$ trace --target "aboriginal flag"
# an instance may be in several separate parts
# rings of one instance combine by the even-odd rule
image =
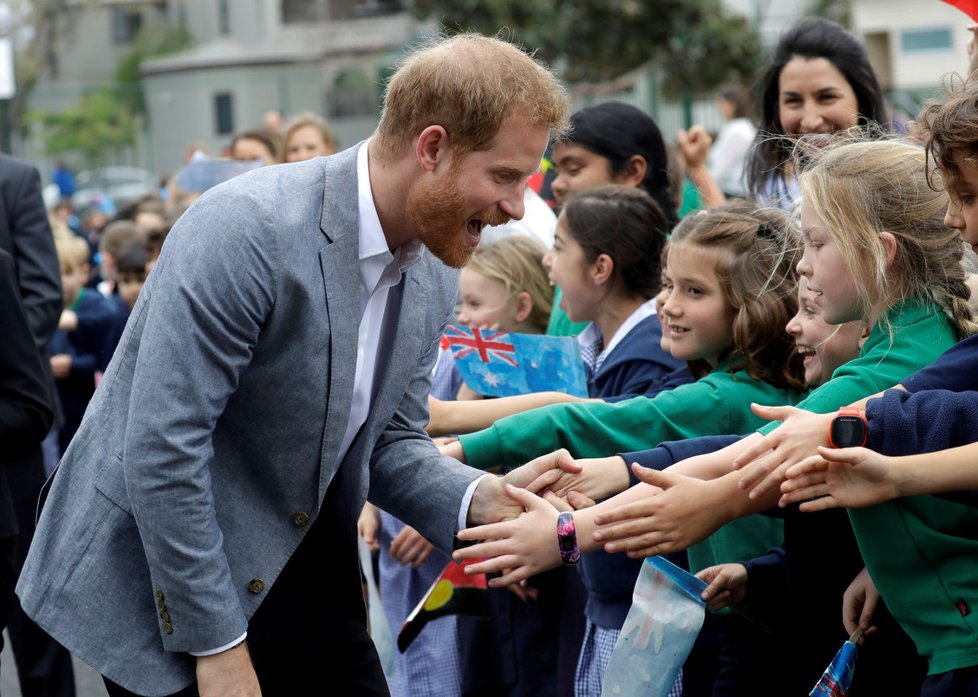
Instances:
[[[488,606],[487,589],[487,578],[485,574],[467,575],[464,568],[483,559],[471,559],[460,562],[450,561],[429,590],[410,614],[404,623],[398,636],[397,645],[400,652],[404,653],[428,622],[442,616],[457,614],[480,616],[486,615]]]

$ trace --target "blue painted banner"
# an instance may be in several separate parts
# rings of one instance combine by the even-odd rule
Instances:
[[[452,351],[455,363],[466,384],[473,390],[481,394],[499,397],[545,391],[558,391],[581,397],[588,397],[586,379],[577,340],[570,337],[509,333],[471,328],[459,325],[448,325],[442,341]]]

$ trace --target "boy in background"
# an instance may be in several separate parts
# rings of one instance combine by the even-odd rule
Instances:
[[[64,300],[64,307],[58,329],[49,346],[50,362],[64,414],[64,421],[59,430],[59,455],[63,453],[78,427],[96,385],[96,374],[105,369],[109,359],[108,340],[114,324],[114,313],[108,301],[98,293],[85,286],[89,276],[89,246],[81,237],[58,238],[55,243],[60,266]]]

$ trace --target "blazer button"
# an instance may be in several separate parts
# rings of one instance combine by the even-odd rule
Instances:
[[[309,521],[309,516],[306,512],[300,511],[293,514],[293,523],[298,527],[302,527],[306,525]]]
[[[163,610],[159,615],[161,619],[165,623],[169,623],[170,619],[170,617],[169,613],[165,610]]]
[[[166,603],[161,599],[162,600],[158,600],[157,605],[160,610],[165,610],[166,608]]]
[[[262,593],[265,589],[265,583],[262,579],[258,578],[253,578],[249,583],[248,587],[250,591],[256,594]]]
[[[164,622],[162,626],[163,630],[166,634],[172,634],[173,629],[171,624],[168,622]]]
[[[161,589],[156,589],[155,594],[155,596],[159,602],[163,602],[164,598],[164,595]]]

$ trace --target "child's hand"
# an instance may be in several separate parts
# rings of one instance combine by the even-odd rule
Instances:
[[[751,410],[762,418],[782,421],[781,425],[735,459],[733,464],[735,469],[744,469],[744,474],[738,485],[749,492],[750,499],[757,498],[770,490],[776,489],[784,480],[786,471],[789,467],[814,454],[818,446],[828,446],[827,436],[834,414],[817,414],[788,406],[776,407],[751,404]]]
[[[610,553],[625,552],[633,559],[681,551],[706,538],[727,521],[717,517],[724,501],[714,501],[710,498],[725,494],[706,481],[669,472],[652,470],[633,463],[632,468],[640,480],[660,490],[643,500],[621,506],[596,517],[594,522],[598,526],[593,539],[604,544],[604,550]]]
[[[62,331],[74,331],[78,326],[78,316],[73,310],[63,310],[59,319],[58,329]]]
[[[778,505],[782,506],[801,501],[800,509],[804,512],[813,512],[837,507],[856,508],[874,505],[900,496],[899,469],[893,465],[892,459],[865,448],[847,448],[839,449],[819,447],[818,453],[789,468],[786,473],[788,478],[781,486],[783,495]]]
[[[443,401],[429,395],[429,422],[426,428],[427,433],[433,438],[445,435],[449,433],[449,428],[446,423],[450,403]]]
[[[366,543],[371,552],[377,552],[379,548],[377,537],[380,525],[379,509],[371,503],[366,502],[362,510],[357,523],[359,533]]]
[[[687,169],[694,169],[705,166],[712,140],[705,128],[701,125],[694,125],[688,131],[681,129],[677,132],[677,143],[681,154],[685,162]]]
[[[526,512],[517,518],[509,521],[465,529],[459,532],[457,536],[460,541],[482,541],[472,545],[455,550],[453,557],[456,561],[486,557],[485,561],[467,566],[466,574],[490,573],[501,572],[501,576],[488,580],[490,587],[503,587],[558,566],[560,562],[556,528],[558,512],[550,503],[530,492],[507,484],[506,493],[517,503],[525,508]]]
[[[718,611],[730,605],[741,603],[746,595],[748,576],[746,567],[741,564],[729,563],[709,567],[697,573],[696,577],[708,583],[708,587],[701,593],[701,598],[708,603],[709,608],[714,611]]]
[[[843,623],[847,633],[851,635],[858,627],[863,629],[864,634],[870,634],[875,632],[877,628],[871,623],[880,595],[866,568],[863,568],[846,590],[843,597]]]
[[[566,498],[571,492],[576,492],[589,499],[602,500],[625,490],[629,485],[629,481],[627,466],[623,458],[616,456],[605,458],[580,459],[575,461],[580,468],[580,472],[570,472],[557,469],[548,471],[525,487],[536,494],[545,488],[560,497]]]
[[[560,449],[550,453],[540,456],[521,466],[512,470],[504,476],[504,482],[518,488],[529,490],[533,493],[537,493],[541,490],[548,488],[548,482],[556,481],[563,475],[575,476],[581,474],[582,470],[581,461],[574,460],[566,449]]]
[[[405,526],[392,541],[389,550],[391,557],[403,565],[409,565],[413,568],[417,568],[428,559],[435,547],[411,526]]]
[[[69,377],[72,363],[72,357],[68,354],[59,354],[50,357],[50,363],[53,375],[57,379],[64,379]]]

